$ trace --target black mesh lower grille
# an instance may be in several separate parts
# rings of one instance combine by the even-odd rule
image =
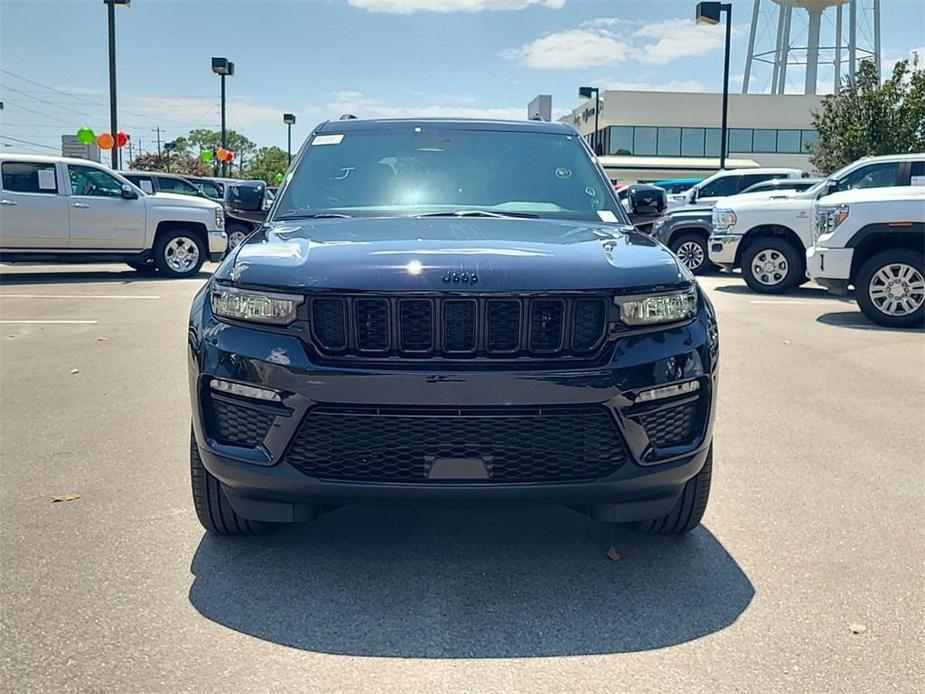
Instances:
[[[697,408],[698,404],[696,401],[682,404],[639,417],[639,421],[645,429],[652,445],[660,447],[685,444],[690,442],[696,434]]]
[[[241,446],[254,447],[264,440],[272,424],[274,416],[265,412],[213,398],[212,403],[212,411],[215,437],[221,442]]]
[[[497,408],[433,409],[425,412],[403,408],[335,408],[321,407],[311,411],[304,420],[286,455],[286,460],[308,475],[328,479],[409,482],[439,484],[440,480],[428,480],[429,467],[434,458],[481,458],[490,476],[480,483],[562,481],[596,479],[612,473],[627,460],[626,450],[610,413],[603,407],[548,409]]]

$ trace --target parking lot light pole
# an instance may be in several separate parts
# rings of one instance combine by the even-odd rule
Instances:
[[[234,75],[234,63],[225,58],[219,57],[214,57],[211,59],[212,71],[220,76],[221,80],[221,147],[227,150],[226,111],[226,100],[225,77]],[[227,162],[222,161],[222,176],[227,177]]]
[[[593,95],[595,101],[594,110],[594,131],[592,139],[593,149],[595,155],[600,155],[599,140],[599,114],[600,100],[598,87],[580,87],[579,92],[579,97],[591,99]]]
[[[717,2],[699,2],[696,9],[696,18],[697,24],[714,25],[720,23],[721,13],[726,12],[724,69],[723,90],[720,159],[720,170],[724,169],[727,153],[728,144],[727,137],[729,78],[730,47],[731,39],[731,22],[732,4]]]
[[[291,130],[292,126],[296,121],[296,115],[289,113],[283,113],[283,122],[288,126],[287,141],[287,147],[288,165],[291,166]]]
[[[116,73],[115,34],[115,5],[130,6],[130,0],[102,0],[107,5],[108,25],[109,76],[110,98],[110,133],[115,138],[118,131],[117,118]],[[119,160],[121,149],[117,147],[111,147],[111,154],[112,169],[119,170]]]

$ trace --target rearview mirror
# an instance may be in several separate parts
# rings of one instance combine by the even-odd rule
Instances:
[[[127,184],[121,184],[121,196],[123,199],[130,200],[137,199],[138,195],[135,189],[131,185]]]

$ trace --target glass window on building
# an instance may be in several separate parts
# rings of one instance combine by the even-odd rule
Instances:
[[[777,130],[777,153],[800,153],[801,131],[797,130]]]
[[[734,128],[729,130],[728,137],[728,152],[749,153],[753,151],[752,146],[752,129],[740,129]]]
[[[681,134],[681,156],[695,157],[704,156],[704,146],[705,128],[683,128]]]
[[[752,151],[759,153],[772,153],[776,152],[777,146],[777,131],[773,129],[754,129],[753,144]]]
[[[720,155],[721,143],[721,129],[717,128],[707,128],[705,134],[705,141],[704,152],[705,156],[710,156],[717,157]]]
[[[657,136],[658,128],[654,127],[635,127],[634,150],[633,155],[657,155]]]
[[[660,127],[658,130],[658,156],[679,156],[681,147],[681,128],[673,127]]]
[[[818,133],[814,130],[803,130],[802,132],[801,153],[810,153],[810,146],[814,146],[818,142],[819,138]]]
[[[631,155],[634,153],[633,148],[633,128],[626,126],[609,126],[609,134],[610,132],[608,152],[612,155]]]

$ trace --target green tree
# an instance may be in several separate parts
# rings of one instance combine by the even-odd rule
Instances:
[[[175,173],[185,175],[207,176],[212,174],[210,167],[187,152],[182,153],[174,152],[165,152],[160,156],[155,153],[142,154],[136,157],[129,164],[129,169],[137,171],[155,171]]]
[[[847,80],[835,94],[824,97],[819,110],[813,112],[813,125],[819,134],[819,141],[812,148],[811,162],[820,171],[829,173],[864,156],[868,156],[925,151],[925,70],[918,68],[918,54],[911,60],[897,61],[891,77],[880,84],[873,61],[865,61],[861,63],[853,81]]]
[[[243,135],[230,129],[227,133],[227,147],[234,153],[235,157],[229,170],[233,174],[235,167],[240,176],[244,170],[247,162],[257,149],[256,144]],[[193,129],[187,139],[189,145],[200,150],[217,150],[221,145],[221,132],[207,129]],[[216,168],[220,168],[220,163],[216,162]]]
[[[246,178],[263,180],[272,186],[277,185],[276,179],[277,173],[285,173],[288,166],[288,154],[280,148],[275,146],[260,148],[249,161],[245,170]]]

